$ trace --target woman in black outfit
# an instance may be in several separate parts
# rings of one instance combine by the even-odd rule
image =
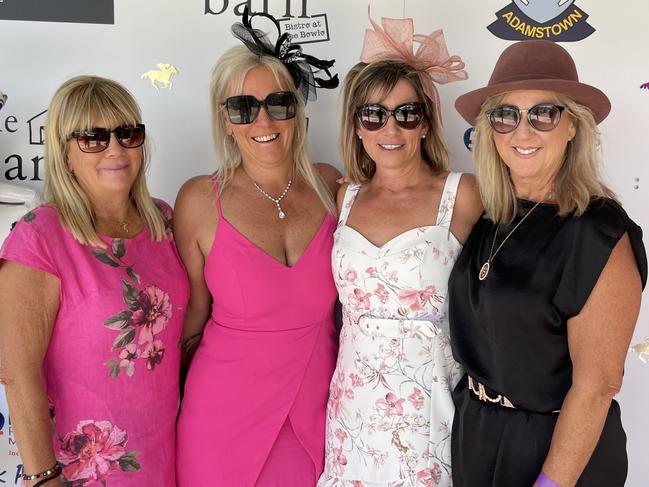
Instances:
[[[610,101],[600,90],[579,82],[574,63],[567,51],[552,42],[535,40],[512,44],[499,58],[488,86],[460,96],[455,105],[462,116],[477,129],[473,152],[486,216],[476,224],[452,272],[449,285],[451,338],[455,357],[468,372],[453,393],[457,409],[453,426],[452,458],[455,487],[510,487],[623,486],[627,474],[626,437],[621,424],[619,404],[612,399],[621,387],[624,361],[639,311],[642,289],[646,281],[647,265],[641,230],[628,216],[599,177],[597,126],[609,113]]]

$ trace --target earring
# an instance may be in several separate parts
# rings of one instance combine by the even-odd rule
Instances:
[[[362,136],[360,135],[357,136],[359,140],[362,140]]]
[[[426,134],[422,134],[421,137],[421,139],[425,139],[426,138]]]

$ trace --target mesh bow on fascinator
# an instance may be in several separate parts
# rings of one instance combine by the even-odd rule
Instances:
[[[360,61],[367,63],[389,60],[405,62],[417,70],[425,93],[434,102],[436,109],[436,115],[441,125],[441,115],[439,95],[435,84],[444,84],[461,80],[465,80],[469,77],[464,69],[465,65],[461,58],[457,55],[449,56],[442,29],[438,29],[427,35],[414,34],[413,18],[401,19],[381,18],[382,28],[372,20],[368,6],[368,16],[374,30],[366,29]],[[419,46],[414,52],[414,42],[418,42]]]
[[[233,24],[231,29],[234,36],[241,40],[250,51],[261,56],[266,55],[278,58],[288,70],[298,91],[305,103],[309,100],[317,99],[316,88],[334,89],[339,85],[338,75],[332,75],[329,70],[336,60],[321,60],[313,56],[303,53],[301,45],[290,42],[290,37],[288,33],[281,33],[279,22],[272,16],[263,12],[249,14],[247,5],[243,13],[242,22]],[[278,30],[278,38],[274,45],[266,33],[252,27],[251,22],[254,17],[264,17],[270,19]],[[315,75],[323,72],[326,78]]]

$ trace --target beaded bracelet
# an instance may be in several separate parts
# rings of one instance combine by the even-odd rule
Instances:
[[[538,487],[562,487],[557,483],[549,477],[542,471],[541,472],[535,482]]]
[[[42,479],[48,481],[59,476],[62,471],[62,466],[57,460],[55,465],[44,471],[39,473],[30,475],[23,473],[21,477],[23,481],[29,481],[33,480]],[[35,485],[42,485],[44,482],[40,482]]]

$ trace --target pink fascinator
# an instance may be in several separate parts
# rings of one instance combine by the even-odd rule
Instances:
[[[444,84],[461,80],[465,80],[469,77],[464,69],[465,65],[461,58],[457,55],[449,56],[442,29],[438,29],[428,35],[414,34],[413,18],[403,19],[380,18],[382,27],[372,20],[368,5],[368,16],[374,30],[366,29],[360,60],[367,63],[389,60],[405,62],[417,70],[425,93],[434,102],[436,109],[436,115],[441,125],[440,98],[435,84]],[[420,45],[414,52],[414,42]]]

